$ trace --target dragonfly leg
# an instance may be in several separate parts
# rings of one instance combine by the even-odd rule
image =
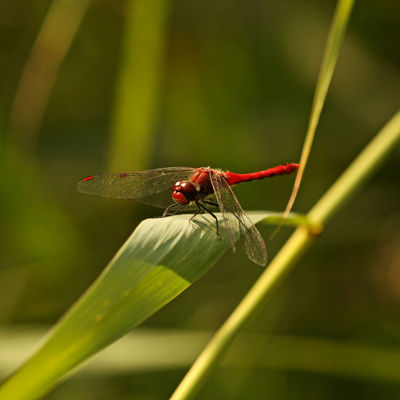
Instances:
[[[200,206],[198,202],[196,202],[197,208],[198,206],[198,211],[197,211],[193,214],[189,220],[190,223],[198,214],[203,212],[203,211]]]
[[[178,203],[174,203],[172,204],[166,208],[162,216],[163,217],[164,217],[177,214],[177,213],[183,209],[186,205],[183,205]],[[176,207],[177,206],[181,206],[177,209],[173,211],[175,212],[169,213],[172,208]]]
[[[229,210],[231,209],[227,207],[225,208],[235,216],[239,223],[243,225],[243,223],[236,213],[232,210]],[[213,206],[219,207],[218,204],[205,200],[202,201]]]
[[[214,218],[216,222],[216,233],[218,237],[222,237],[221,236],[219,233],[219,227],[218,220],[215,214],[211,211],[205,206],[202,204],[198,202],[195,203],[199,206],[198,207],[204,210]],[[209,202],[203,200],[203,202],[205,202],[208,204],[214,205],[213,203]]]
[[[200,207],[198,203],[196,201],[196,205],[198,209],[194,214],[190,217],[189,222],[193,222],[191,221],[199,214],[203,212],[203,211]]]
[[[203,200],[204,203],[214,206],[219,208],[219,205],[218,204],[207,200]]]

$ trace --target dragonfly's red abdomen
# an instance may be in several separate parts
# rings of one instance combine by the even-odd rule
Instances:
[[[299,168],[299,164],[295,163],[285,163],[287,164],[280,165],[276,167],[265,170],[252,173],[245,174],[241,174],[233,173],[229,171],[225,172],[224,175],[230,185],[232,185],[243,182],[271,177],[279,175],[283,175],[292,173]]]

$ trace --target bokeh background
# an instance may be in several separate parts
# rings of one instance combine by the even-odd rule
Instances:
[[[162,211],[129,202],[86,197],[76,192],[76,182],[83,176],[96,173],[133,171],[166,166],[210,166],[245,173],[299,159],[322,53],[336,2],[283,0],[279,2],[223,0],[215,1],[110,0],[78,1],[0,1],[0,7],[0,177],[0,319],[2,336],[7,339],[15,326],[28,337],[32,329],[45,329],[55,323],[97,276],[139,222]],[[400,196],[399,181],[400,153],[399,149],[330,224],[325,232],[245,331],[268,337],[293,339],[293,360],[268,367],[235,365],[217,370],[199,395],[199,399],[337,399],[397,399],[400,395],[400,359],[372,358],[369,348],[399,355],[400,329]],[[389,118],[398,110],[400,96],[399,1],[356,1],[295,209],[306,213]],[[240,252],[226,255],[208,274],[142,325],[153,332],[215,332],[262,272]],[[47,395],[47,399],[167,399],[189,366],[117,372],[78,374]],[[245,209],[284,210],[290,194],[293,176],[240,185],[235,192]],[[382,370],[381,374],[367,374],[357,367],[331,370],[331,360],[324,351],[317,364],[307,354],[318,354],[320,340],[330,340],[349,349],[364,345],[362,354],[343,352],[343,366],[366,362]],[[286,227],[268,245],[270,260],[291,232]],[[1,373],[4,377],[11,367],[14,348],[9,348],[10,363],[0,354]],[[306,338],[306,352],[296,352],[296,340]],[[259,226],[267,240],[274,228]]]

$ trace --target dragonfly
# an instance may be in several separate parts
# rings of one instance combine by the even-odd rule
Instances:
[[[299,164],[293,163],[285,163],[272,168],[256,172],[240,174],[207,167],[196,168],[184,167],[172,167],[153,169],[137,172],[95,175],[82,178],[78,183],[77,188],[81,193],[114,199],[132,199],[148,205],[164,208],[163,218],[178,213],[186,209],[195,210],[191,220],[200,213],[208,213],[215,219],[217,235],[220,237],[218,219],[213,210],[218,207],[221,212],[227,238],[233,251],[236,250],[235,241],[235,233],[239,232],[243,247],[249,259],[257,264],[265,266],[267,259],[266,246],[259,232],[241,206],[233,191],[232,186],[245,182],[281,175],[287,175],[298,169]]]

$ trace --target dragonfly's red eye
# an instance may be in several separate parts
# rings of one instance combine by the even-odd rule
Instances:
[[[182,192],[174,191],[172,195],[173,199],[178,203],[183,204],[188,204],[189,202],[186,198],[184,194]]]
[[[173,186],[173,192],[172,196],[175,201],[181,204],[186,204],[190,202],[195,200],[198,194],[198,192],[195,185],[191,182],[185,181],[177,181]]]

